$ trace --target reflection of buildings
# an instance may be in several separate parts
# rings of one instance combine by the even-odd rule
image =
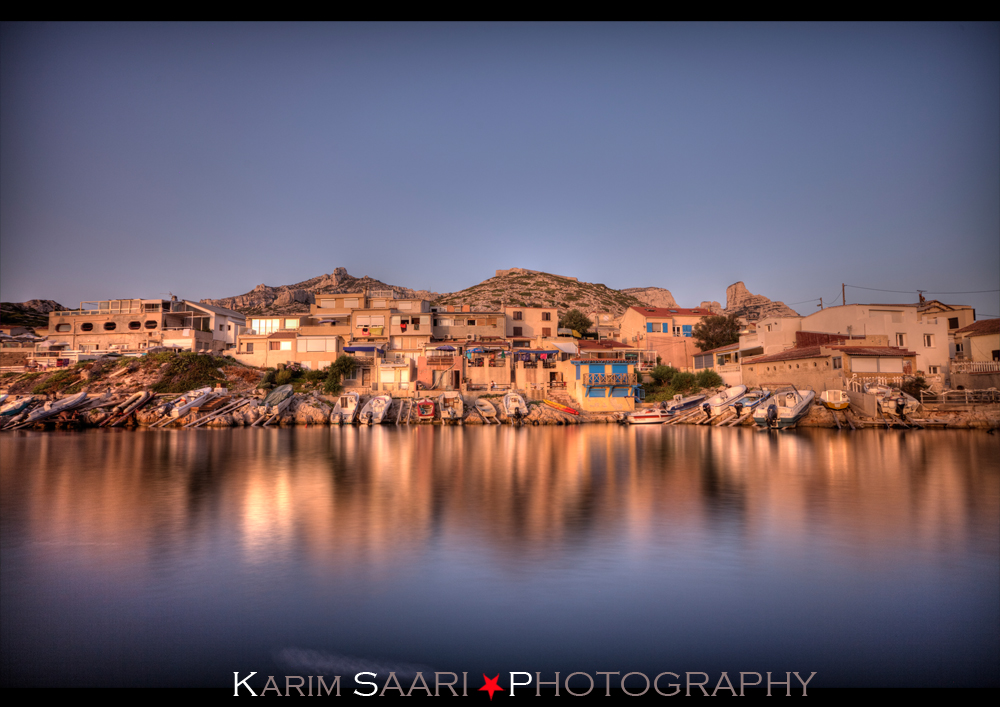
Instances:
[[[848,435],[819,430],[777,436],[741,430],[630,428],[604,425],[537,429],[357,428],[274,430],[215,430],[202,435],[154,431],[121,434],[41,435],[3,438],[3,511],[8,523],[29,525],[31,535],[66,543],[67,557],[126,574],[145,561],[223,556],[243,565],[265,565],[303,556],[311,567],[357,571],[419,561],[433,547],[458,552],[489,552],[505,566],[547,562],[571,552],[620,546],[622,553],[651,543],[689,554],[723,532],[737,547],[759,541],[804,552],[816,541],[848,562],[883,556],[890,548],[919,546],[935,552],[967,545],[969,537],[1000,522],[995,501],[1000,490],[991,441],[969,433],[924,431],[919,435],[866,431]]]

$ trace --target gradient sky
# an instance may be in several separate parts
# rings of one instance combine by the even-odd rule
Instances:
[[[918,287],[942,301],[973,304],[981,317],[1000,314],[1000,293],[941,294],[1000,289],[1000,24],[9,24],[0,27],[0,291],[4,302],[44,297],[75,307],[80,300],[177,295],[191,300],[242,294],[259,284],[286,285],[342,268],[396,285],[447,292],[471,286],[510,266],[538,269],[615,287],[668,287],[683,307],[724,298],[727,285],[742,279],[751,292],[787,302],[804,314],[840,298],[841,284],[904,291],[898,294],[848,288],[848,302],[915,302]]]

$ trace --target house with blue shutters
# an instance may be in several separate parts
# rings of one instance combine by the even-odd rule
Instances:
[[[634,348],[615,342],[586,342],[587,346],[580,346],[580,357],[568,361],[574,366],[573,390],[577,404],[584,410],[593,412],[632,411],[642,392],[637,366],[639,362]]]
[[[683,370],[690,370],[694,355],[700,352],[693,338],[694,327],[705,317],[714,315],[712,311],[703,308],[659,307],[634,306],[628,309],[623,316],[621,322],[621,341],[646,351],[654,352],[661,359],[661,363]]]

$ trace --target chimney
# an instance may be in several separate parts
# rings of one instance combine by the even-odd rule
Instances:
[[[462,310],[462,311],[467,313],[472,311],[471,310],[471,305],[465,304],[467,305],[463,305]]]
[[[454,313],[455,311],[454,305],[447,305],[445,310],[449,313]]]

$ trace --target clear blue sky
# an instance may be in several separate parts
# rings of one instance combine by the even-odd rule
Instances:
[[[397,285],[448,292],[491,277],[495,269],[518,266],[569,275],[615,287],[668,287],[683,306],[725,298],[725,286],[742,279],[752,292],[791,303],[839,298],[841,283],[908,292],[960,292],[1000,288],[1000,25],[996,24],[548,24],[480,25],[456,24],[7,24],[0,31],[0,292],[6,302],[46,297],[70,306],[83,299],[158,296],[169,291],[189,299],[242,294],[260,283],[287,285],[341,267]],[[980,315],[1000,315],[1000,293],[927,295],[976,306]],[[848,290],[848,301],[906,302],[916,295]],[[807,314],[814,302],[794,306]]]

